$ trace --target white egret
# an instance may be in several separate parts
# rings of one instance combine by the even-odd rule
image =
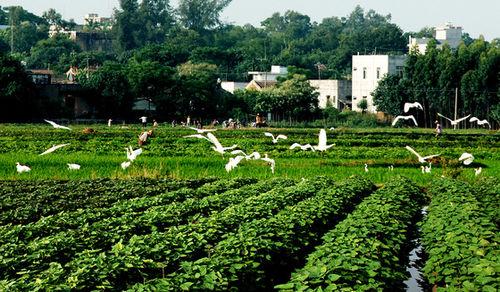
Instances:
[[[121,165],[122,169],[126,169],[127,168],[131,165],[131,161],[124,161],[126,162],[122,162]]]
[[[254,159],[257,160],[261,158],[261,157],[260,153],[255,151],[248,155],[243,151],[238,149],[239,150],[235,150],[231,151],[231,154],[235,155],[240,154],[242,154],[246,160]]]
[[[449,119],[451,118],[446,117],[439,113],[437,113],[437,115],[446,119],[450,121],[452,126],[457,125],[458,125],[458,123],[462,121],[467,119],[470,115],[470,114],[462,118],[461,118],[454,120]]]
[[[214,146],[211,148],[215,151],[219,153],[224,154],[226,150],[231,150],[237,147],[237,145],[235,144],[229,147],[223,147],[216,137],[211,133],[207,133],[207,138],[212,142]]]
[[[488,127],[491,128],[491,126],[487,120],[486,119],[480,120],[476,117],[473,117],[469,119],[469,122],[477,122],[478,125],[481,125],[488,124]]]
[[[268,132],[264,132],[264,134],[265,136],[270,137],[272,138],[272,142],[275,144],[277,143],[279,139],[287,139],[287,136],[282,134],[280,134],[275,137],[274,136],[272,133]]]
[[[226,171],[229,172],[235,168],[245,157],[246,156],[241,155],[237,155],[239,156],[229,158],[229,160],[227,164],[225,166]]]
[[[63,144],[55,145],[51,147],[42,153],[38,155],[41,155],[39,156],[43,155],[53,152],[58,149],[65,146],[69,145],[69,143],[65,143],[67,144]]]
[[[365,162],[364,166],[364,170],[365,172],[369,172],[368,166]]]
[[[275,160],[268,157],[268,154],[264,154],[264,157],[263,157],[259,159],[267,162],[268,162],[271,168],[272,173],[274,174],[275,166]]]
[[[323,129],[321,129],[319,135],[319,139],[318,144],[317,146],[313,146],[314,149],[320,151],[325,151],[335,145],[334,144],[328,145],[327,144],[327,140],[326,131]]]
[[[31,168],[25,165],[22,165],[18,162],[16,162],[16,168],[18,173],[27,172],[28,172],[32,169]]]
[[[422,174],[425,174],[425,167],[424,166],[420,166]]]
[[[64,126],[62,126],[52,121],[44,119],[44,121],[45,121],[50,124],[55,128],[65,129],[68,130],[72,130],[71,128]]]
[[[80,169],[80,165],[78,164],[71,163],[67,163],[69,171],[70,170],[78,170]]]
[[[481,173],[482,169],[482,167],[478,167],[480,168],[476,168],[474,169],[475,173],[475,176],[477,176]]]
[[[395,166],[391,165],[387,168],[389,168],[389,171],[393,171],[394,167]]]
[[[464,165],[468,165],[472,163],[474,159],[474,156],[472,154],[465,152],[457,159],[462,162],[463,162]]]
[[[407,120],[412,120],[414,122],[415,126],[418,126],[417,122],[413,115],[404,116],[400,115],[401,116],[396,116],[392,123],[392,126],[395,126],[398,121],[402,119]]]
[[[191,129],[197,131],[198,134],[203,134],[203,133],[216,131],[218,129],[200,129],[193,127],[188,127]]]
[[[139,148],[135,150],[130,146],[127,148],[125,148],[127,153],[127,159],[131,161],[134,161],[137,157],[137,156],[141,154],[143,150],[141,149],[143,148]]]
[[[433,164],[429,163],[429,166],[425,166],[424,169],[425,173],[431,173],[431,169],[432,169],[431,165]]]
[[[201,134],[194,134],[190,135],[182,136],[185,138],[194,138],[205,139],[209,141],[211,140],[209,139],[205,136]]]
[[[412,108],[416,108],[422,110],[423,110],[423,109],[422,105],[418,102],[412,102],[414,103],[406,102],[404,105],[404,112],[406,113]]]
[[[410,146],[406,146],[404,147],[415,155],[417,156],[419,162],[421,163],[425,163],[427,159],[428,159],[439,156],[441,154],[431,155],[423,157],[419,154],[412,148]]]
[[[330,127],[329,130],[333,130],[332,131],[336,129],[334,127]]]
[[[300,150],[305,150],[310,149],[314,152],[315,150],[313,146],[309,144],[302,145],[298,143],[293,143],[290,147],[289,149],[293,149],[299,147],[302,149]]]

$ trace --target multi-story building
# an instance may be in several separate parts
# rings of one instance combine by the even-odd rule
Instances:
[[[373,103],[373,98],[372,93],[377,87],[380,80],[387,74],[402,74],[404,65],[406,59],[406,55],[353,55],[352,60],[352,109],[356,111],[361,111],[358,105],[362,100],[367,100],[367,111],[371,113],[376,113],[377,111],[376,107]]]
[[[350,80],[309,80],[310,85],[316,88],[316,91],[319,93],[318,98],[318,106],[321,108],[325,108],[330,105],[337,109],[341,110],[347,106],[351,107],[350,106],[351,100],[352,84]]]
[[[446,43],[452,48],[457,48],[462,40],[462,27],[458,26],[455,26],[450,23],[446,23],[442,26],[435,27],[433,37],[437,42],[437,47],[441,47]],[[414,38],[410,36],[408,46],[410,50],[418,50],[420,53],[425,54],[427,44],[430,40],[430,38]]]

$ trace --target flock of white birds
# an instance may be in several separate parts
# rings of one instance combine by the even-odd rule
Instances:
[[[268,153],[263,155],[255,151],[247,155],[243,150],[238,149],[233,150],[238,147],[236,144],[228,147],[224,147],[213,133],[217,129],[201,129],[188,127],[198,133],[184,136],[184,138],[195,138],[207,140],[212,143],[212,149],[223,156],[226,153],[231,150],[230,154],[236,156],[230,157],[225,166],[225,170],[229,172],[236,168],[242,161],[255,160],[265,161],[270,167],[272,173],[274,174],[275,168],[275,160],[268,157]],[[325,129],[320,129],[317,145],[293,143],[288,149],[299,148],[304,151],[308,150],[315,151],[325,151],[336,145],[334,144],[327,145],[327,135]],[[134,150],[131,146],[125,147],[127,160],[121,163],[121,169],[127,169],[135,159],[143,152],[142,147]],[[429,163],[429,166],[421,166],[422,173],[431,173],[432,165],[428,160],[441,154],[422,156],[409,146],[404,147],[418,158],[419,163]],[[458,160],[465,165],[469,165],[474,161],[474,157],[471,153],[464,152]],[[289,138],[286,135],[280,134],[275,137],[271,132],[264,132],[264,135],[271,138],[275,145],[280,139],[285,140]],[[45,155],[53,152],[60,148],[70,145],[68,142],[64,144],[54,145],[39,155]],[[31,168],[16,161],[16,168],[18,173],[29,172]],[[422,106],[417,102],[413,103],[407,103],[403,106],[405,112],[414,107],[422,109]],[[71,128],[59,125],[49,120],[44,120],[57,129],[71,130]],[[68,170],[79,170],[81,165],[74,163],[68,163]],[[483,171],[481,167],[475,169],[475,176],[479,175]],[[368,172],[368,165],[364,163],[364,171]],[[397,116],[395,122],[400,118],[406,119],[407,117]],[[388,169],[392,172],[394,168],[392,164]],[[469,116],[452,122],[459,122]],[[415,117],[411,116],[409,117],[414,120],[416,125]]]
[[[417,122],[414,116],[412,115],[399,115],[394,118],[394,119],[391,126],[395,126],[400,120],[411,120],[416,125],[414,126],[418,126]],[[406,113],[411,110],[409,109],[415,108],[420,110],[424,110],[422,106],[419,102],[415,102],[411,103],[407,102],[404,105],[404,112]],[[449,121],[450,121],[451,125],[454,126],[465,120],[470,117],[470,114],[464,117],[454,120],[451,119],[439,113],[437,113],[437,115]],[[486,119],[481,120],[476,117],[473,117],[469,119],[469,122],[474,123],[472,122],[477,122],[477,124],[482,126],[487,124],[490,129],[492,127]]]

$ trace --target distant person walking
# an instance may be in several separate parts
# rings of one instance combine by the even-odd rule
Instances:
[[[139,118],[141,120],[143,127],[146,127],[147,125],[147,117],[145,116],[143,116]]]
[[[435,130],[436,134],[435,137],[437,137],[441,136],[442,132],[442,128],[439,122],[436,120],[435,122],[436,126]]]

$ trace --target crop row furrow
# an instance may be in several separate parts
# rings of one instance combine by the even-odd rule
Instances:
[[[104,252],[89,250],[84,251],[76,258],[63,267],[61,265],[60,277],[47,281],[46,285],[63,289],[103,289],[110,288],[119,290],[145,278],[154,278],[176,269],[179,262],[183,260],[196,258],[205,256],[210,247],[217,243],[224,235],[245,222],[272,216],[288,205],[292,205],[304,199],[312,196],[319,191],[330,187],[334,183],[328,178],[317,178],[311,181],[307,180],[294,186],[274,184],[272,190],[262,194],[249,197],[240,204],[233,205],[209,217],[202,217],[190,224],[171,227],[164,232],[155,232],[142,236],[133,236],[128,243],[119,243],[113,246],[111,250]],[[44,282],[44,276],[39,278]]]
[[[136,220],[144,213],[138,212],[131,212],[117,218],[109,218],[81,228],[63,231],[51,236],[39,238],[32,241],[8,243],[0,246],[0,251],[2,255],[2,262],[0,262],[0,275],[5,276],[25,270],[29,271],[28,275],[45,268],[51,262],[58,262],[63,263],[69,261],[75,253],[87,249],[106,249],[119,240],[126,240],[136,233],[146,234],[151,228],[148,224],[155,224],[153,220]],[[229,181],[218,181],[204,185],[196,190],[171,192],[167,203],[184,200],[188,198],[194,198],[199,199],[217,193],[236,188],[255,182],[255,179],[237,179]],[[157,225],[166,225],[179,223],[188,219],[183,213],[190,214],[182,203],[165,206],[160,212],[165,212],[164,217],[158,216]]]
[[[404,179],[398,179],[389,183],[362,201],[350,215],[333,229],[323,236],[323,244],[316,247],[315,251],[310,254],[304,267],[297,270],[293,273],[289,282],[276,286],[278,290],[291,291],[385,291],[404,290],[403,283],[408,277],[406,270],[408,252],[411,250],[411,227],[422,205],[424,196],[420,189],[408,180]]]
[[[428,282],[436,288],[447,287],[454,290],[477,291],[500,291],[499,275],[500,271],[500,257],[499,252],[500,236],[496,224],[491,221],[491,216],[478,201],[475,190],[465,183],[453,180],[442,180],[441,182],[433,184],[429,191],[432,199],[428,209],[428,213],[421,225],[422,235],[422,246],[428,258],[423,269],[424,275]]]
[[[234,289],[243,290],[247,287],[264,291],[272,289],[275,283],[288,275],[292,267],[300,261],[304,253],[321,238],[321,234],[346,216],[360,200],[372,192],[376,188],[372,183],[364,179],[353,177],[345,180],[331,188],[320,192],[314,196],[292,206],[286,208],[273,217],[256,220],[242,225],[237,232],[229,234],[212,249],[210,256],[194,261],[185,261],[181,263],[181,268],[167,277],[151,283],[135,285],[133,289],[140,290],[144,288],[163,291],[176,290],[180,287],[191,290],[215,290],[220,291]]]

